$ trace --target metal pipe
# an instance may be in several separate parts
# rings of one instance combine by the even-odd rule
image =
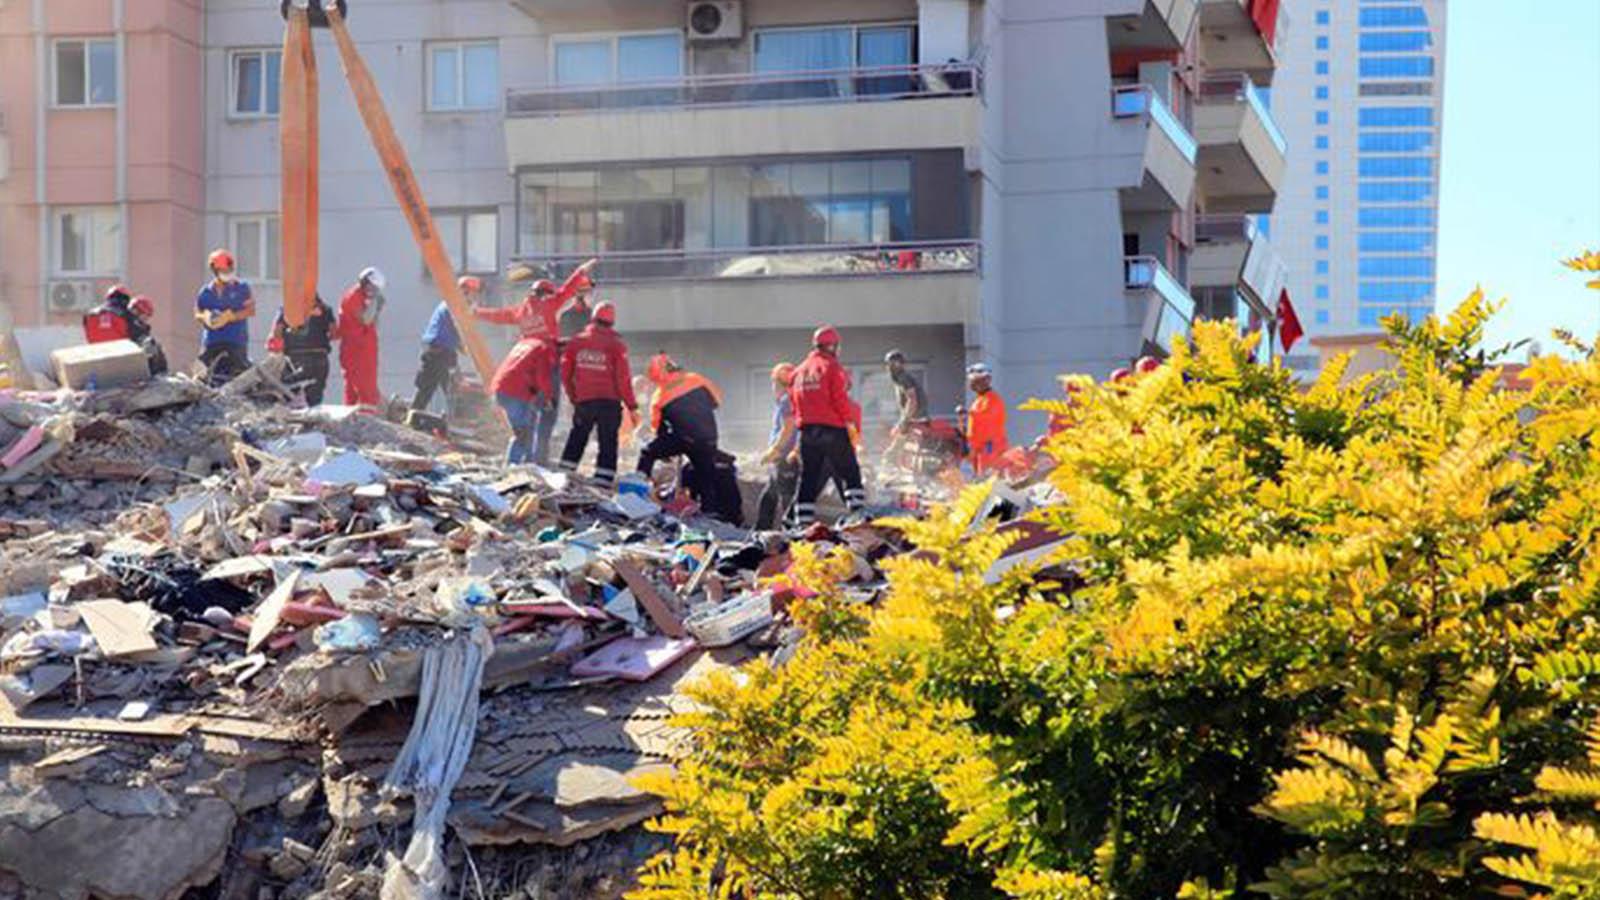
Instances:
[[[45,0],[32,0],[32,26],[35,36],[35,64],[36,86],[34,108],[34,170],[37,219],[37,305],[41,322],[48,313],[48,283],[50,270],[49,219],[50,212],[47,200],[47,143],[48,104],[52,102],[52,85],[49,80],[49,43],[46,36]]]

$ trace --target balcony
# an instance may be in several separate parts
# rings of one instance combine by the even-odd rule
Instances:
[[[677,159],[976,147],[980,119],[981,69],[969,63],[803,72],[695,76],[670,81],[512,90],[507,96],[505,130],[509,160],[513,167],[567,165],[647,159]]]
[[[1258,84],[1271,85],[1277,64],[1276,41],[1282,26],[1279,0],[1200,0],[1200,53],[1205,65],[1209,70],[1241,70],[1249,73]]]
[[[600,253],[596,272],[602,296],[617,303],[627,332],[807,328],[822,320],[846,327],[966,323],[976,311],[982,246],[973,240],[900,242],[880,244],[728,248]],[[594,254],[581,253],[526,260],[560,270],[575,266]]]
[[[1157,350],[1163,354],[1170,353],[1176,337],[1188,335],[1195,315],[1195,303],[1191,295],[1166,269],[1155,256],[1131,256],[1124,259],[1124,279],[1126,295],[1131,299],[1145,301],[1146,309],[1142,334],[1146,350]]]
[[[1146,0],[1140,13],[1132,16],[1112,16],[1108,22],[1108,39],[1112,53],[1148,51],[1179,51],[1187,42],[1197,16],[1198,0]]]
[[[1241,72],[1206,77],[1200,84],[1194,111],[1195,132],[1199,145],[1198,176],[1207,211],[1222,213],[1270,212],[1285,174],[1287,145],[1249,76]]]
[[[1123,85],[1112,88],[1112,115],[1118,122],[1126,123],[1140,166],[1137,177],[1125,179],[1122,200],[1123,209],[1130,212],[1175,211],[1187,207],[1194,188],[1198,144],[1157,93],[1149,85]]]

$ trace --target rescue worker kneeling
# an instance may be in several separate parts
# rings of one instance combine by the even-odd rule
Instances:
[[[512,433],[507,452],[507,464],[531,463],[536,457],[536,410],[554,403],[551,369],[554,352],[553,343],[544,334],[534,333],[525,336],[515,345],[493,375],[489,388],[504,412]]]
[[[704,511],[736,525],[742,517],[735,478],[735,496],[725,498],[720,473],[727,465],[718,449],[719,436],[716,415],[723,398],[716,385],[698,373],[686,372],[666,354],[657,354],[650,362],[647,375],[656,389],[650,411],[650,425],[656,436],[641,451],[637,469],[649,479],[657,462],[683,456],[688,457],[692,472],[685,485]]]
[[[615,333],[616,310],[611,302],[601,302],[593,308],[590,324],[568,342],[563,352],[561,366],[563,386],[574,404],[572,424],[561,460],[562,470],[576,472],[592,433],[597,432],[598,456],[594,472],[595,480],[605,486],[615,482],[620,428],[623,421],[623,409],[637,411],[625,342]]]
[[[817,500],[830,473],[843,485],[843,498],[850,514],[857,514],[865,509],[865,491],[850,428],[860,417],[860,410],[849,397],[849,374],[837,357],[840,341],[839,333],[832,327],[826,325],[817,329],[813,337],[814,349],[795,371],[790,389],[796,422],[799,428],[800,482],[794,509],[794,522],[799,527],[809,527],[815,520]]]

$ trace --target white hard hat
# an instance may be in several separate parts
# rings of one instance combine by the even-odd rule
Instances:
[[[385,277],[381,271],[375,267],[367,267],[361,271],[358,277],[360,281],[369,283],[373,285],[381,291],[386,288],[386,281]]]
[[[992,376],[992,370],[988,364],[980,362],[969,365],[967,369],[967,375],[970,377]]]

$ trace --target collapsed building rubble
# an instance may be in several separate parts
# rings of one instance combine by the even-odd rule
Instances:
[[[292,411],[281,404],[271,367],[258,367],[220,392],[181,375],[94,393],[0,394],[0,764],[0,880],[31,896],[167,898],[204,885],[218,896],[429,897],[463,878],[537,896],[618,896],[661,840],[640,826],[662,808],[634,779],[682,758],[689,736],[672,718],[695,707],[682,689],[701,675],[792,643],[798,635],[781,614],[788,540],[700,518],[634,482],[603,491],[570,475],[490,463],[439,438],[342,407]],[[875,561],[908,550],[893,530],[862,524],[813,534],[855,554],[854,592],[869,601],[884,584]]]

